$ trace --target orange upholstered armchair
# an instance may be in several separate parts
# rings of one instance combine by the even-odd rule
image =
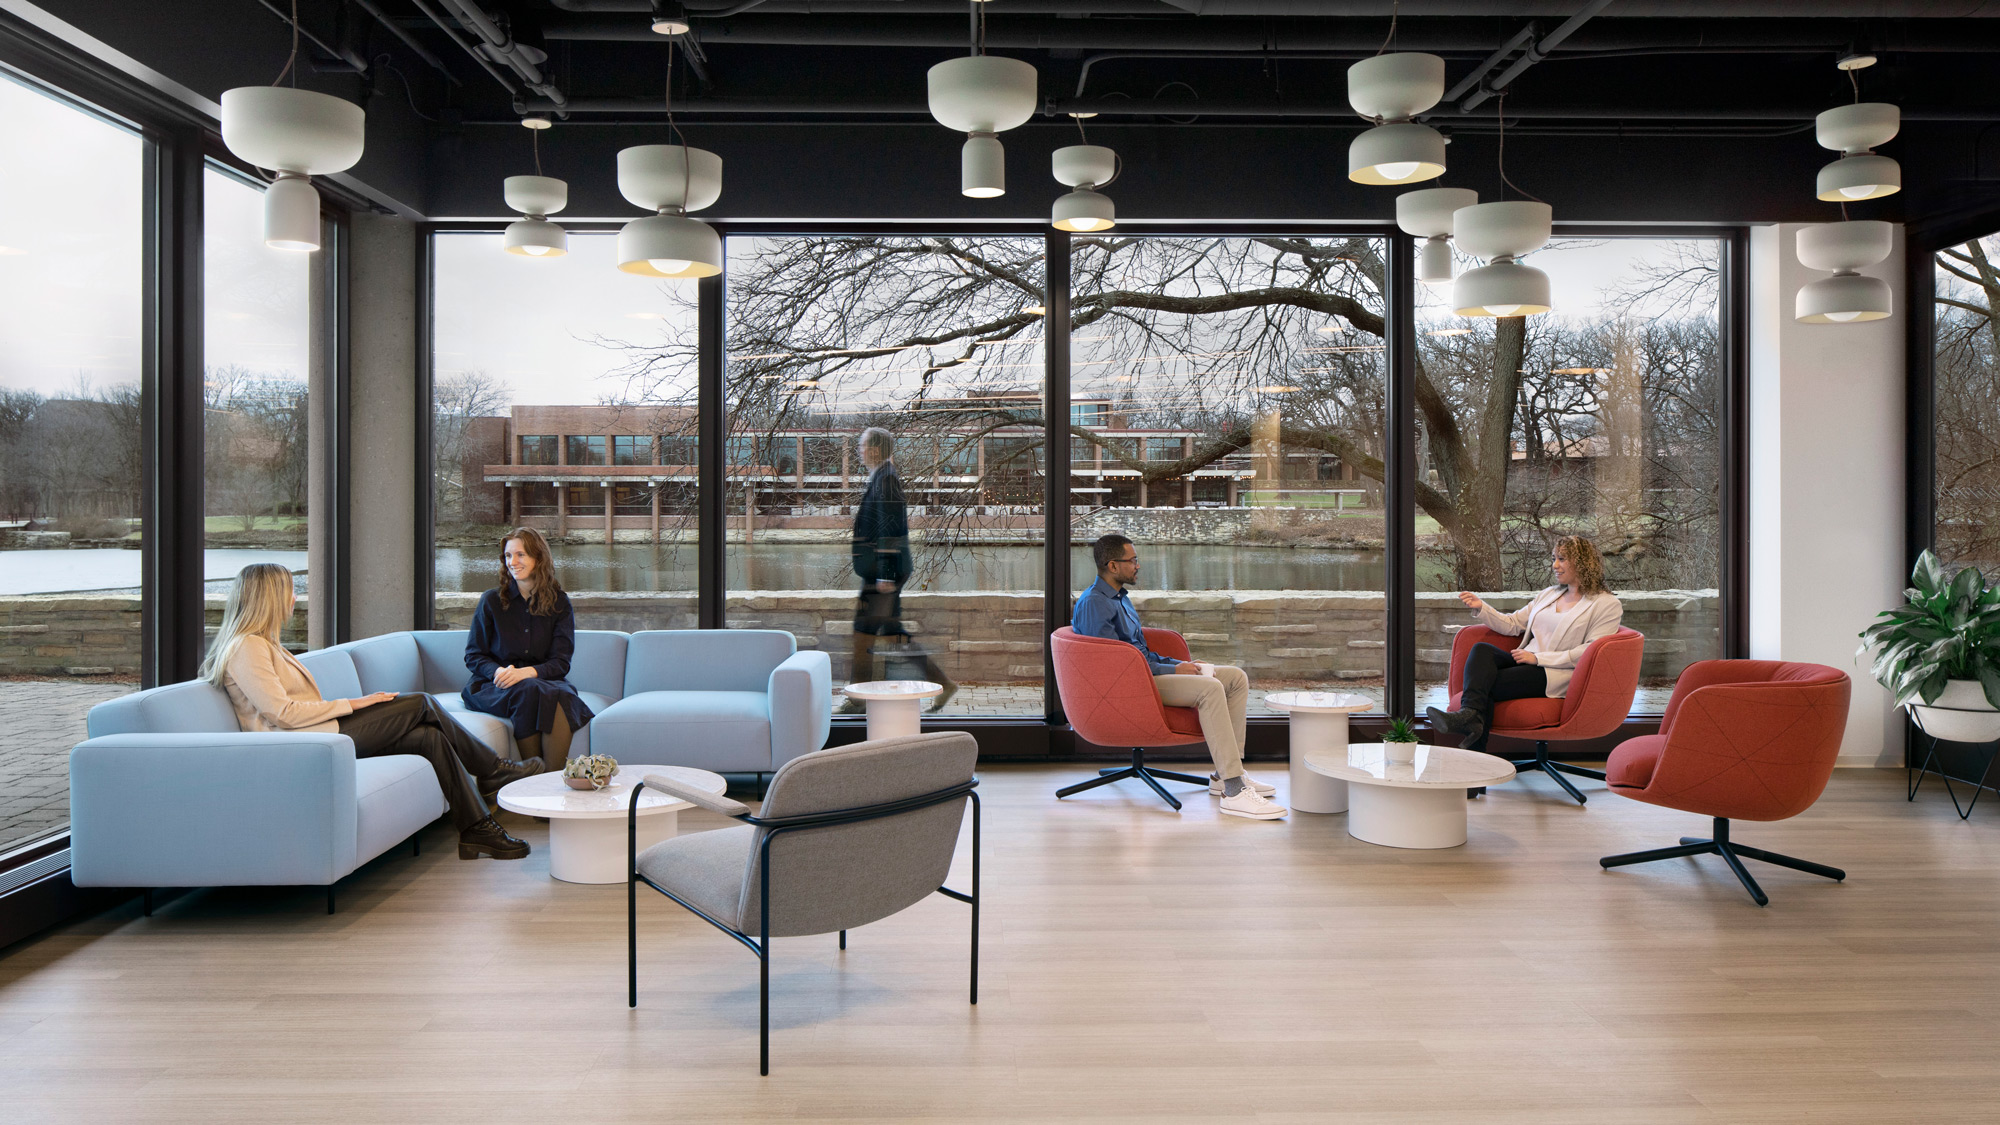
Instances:
[[[1599,738],[1614,733],[1629,713],[1638,685],[1644,647],[1644,635],[1628,628],[1623,628],[1590,644],[1576,665],[1564,698],[1518,699],[1497,702],[1489,734],[1531,740],[1536,742],[1536,757],[1511,763],[1520,771],[1537,768],[1549,776],[1580,804],[1588,800],[1563,774],[1603,780],[1605,773],[1549,759],[1548,744],[1552,741],[1575,741]],[[1500,633],[1480,624],[1462,628],[1455,636],[1449,671],[1450,711],[1460,708],[1465,660],[1474,645],[1484,642],[1512,652],[1524,638]]]
[[[1831,777],[1846,722],[1851,685],[1847,674],[1825,665],[1751,660],[1713,660],[1694,663],[1683,671],[1665,713],[1659,734],[1627,740],[1612,752],[1605,771],[1611,791],[1636,800],[1713,817],[1712,838],[1682,837],[1680,846],[1607,857],[1599,861],[1604,868],[1708,853],[1721,855],[1760,907],[1769,901],[1740,860],[1747,857],[1841,881],[1843,870],[1733,843],[1728,832],[1730,818],[1773,822],[1800,814],[1815,802]]]
[[[1198,714],[1193,708],[1168,707],[1161,701],[1144,657],[1131,645],[1119,640],[1076,635],[1067,625],[1051,634],[1052,661],[1064,711],[1074,730],[1087,741],[1100,746],[1132,748],[1131,766],[1100,770],[1099,777],[1057,790],[1058,798],[1132,777],[1143,781],[1177,811],[1182,803],[1162,787],[1160,778],[1207,786],[1209,778],[1152,769],[1144,764],[1143,748],[1203,743]],[[1184,638],[1172,630],[1143,629],[1147,646],[1163,656],[1182,661],[1191,660]]]

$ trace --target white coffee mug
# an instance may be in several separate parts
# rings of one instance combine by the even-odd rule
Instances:
[[[1212,663],[1202,662],[1195,662],[1200,674],[1207,677],[1214,678],[1215,674],[1216,665]]]

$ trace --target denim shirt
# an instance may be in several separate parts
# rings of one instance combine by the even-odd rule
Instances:
[[[1073,613],[1072,628],[1076,634],[1124,641],[1139,649],[1155,676],[1174,673],[1179,662],[1151,651],[1146,645],[1138,615],[1125,590],[1113,590],[1100,576],[1079,598]]]

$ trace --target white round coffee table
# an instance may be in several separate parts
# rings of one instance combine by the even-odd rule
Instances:
[[[501,788],[496,797],[500,807],[519,814],[549,818],[550,826],[550,873],[555,879],[576,883],[622,883],[628,880],[627,853],[628,843],[627,816],[634,782],[647,773],[663,774],[694,789],[718,795],[728,786],[722,775],[685,767],[633,765],[622,767],[608,786],[596,791],[569,789],[558,773],[547,773],[520,779]],[[639,851],[677,835],[677,811],[694,806],[649,787],[641,791],[636,826]]]
[[[1371,709],[1374,701],[1358,694],[1320,691],[1292,691],[1267,694],[1263,702],[1272,709],[1288,713],[1290,732],[1289,808],[1298,812],[1329,814],[1345,812],[1349,807],[1348,785],[1343,781],[1307,768],[1306,759],[1309,751],[1343,751],[1348,743],[1348,714]]]
[[[866,736],[869,741],[885,738],[920,733],[922,700],[942,694],[943,686],[933,682],[917,680],[890,680],[851,684],[842,689],[847,698],[863,701],[866,709]]]
[[[1445,747],[1417,746],[1414,764],[1389,764],[1382,743],[1350,745],[1338,750],[1312,750],[1306,754],[1307,769],[1348,783],[1350,795],[1348,832],[1357,839],[1385,846],[1414,849],[1450,848],[1464,844],[1467,838],[1467,788],[1500,784],[1513,779],[1516,771],[1507,760],[1481,753]]]

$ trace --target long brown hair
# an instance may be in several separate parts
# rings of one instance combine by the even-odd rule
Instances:
[[[1553,548],[1555,553],[1571,564],[1576,574],[1578,591],[1586,597],[1610,592],[1605,581],[1602,558],[1592,541],[1585,537],[1573,535],[1559,538]]]
[[[558,599],[562,594],[548,543],[541,533],[529,527],[517,527],[505,536],[500,547],[501,560],[498,593],[502,606],[511,605],[513,591],[518,588],[505,564],[506,544],[511,541],[519,541],[534,564],[532,575],[533,588],[525,600],[532,615],[551,616],[557,612]]]

